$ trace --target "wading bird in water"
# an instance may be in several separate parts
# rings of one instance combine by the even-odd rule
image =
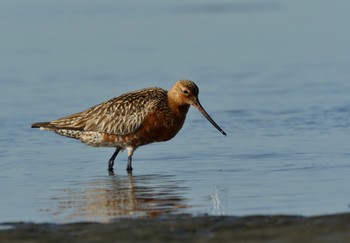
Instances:
[[[199,90],[197,86],[193,81],[187,80],[178,80],[169,91],[157,87],[151,88],[147,88],[126,93],[120,96],[111,99],[84,111],[48,122],[41,122],[33,124],[31,128],[38,128],[53,131],[60,135],[77,139],[86,144],[92,146],[115,147],[116,149],[108,163],[108,170],[112,173],[115,158],[121,150],[127,149],[128,155],[127,171],[132,172],[132,157],[135,150],[140,146],[156,142],[161,142],[170,140],[177,134],[183,125],[190,105],[196,107],[223,135],[227,135],[214,121],[208,114],[201,105],[198,99],[198,94]]]

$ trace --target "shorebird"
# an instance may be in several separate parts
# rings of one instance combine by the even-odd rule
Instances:
[[[199,90],[197,86],[193,81],[187,80],[178,80],[169,91],[156,87],[142,89],[130,92],[124,94],[106,101],[81,112],[77,113],[48,122],[41,122],[32,124],[32,128],[38,128],[53,131],[60,135],[76,139],[88,145],[96,147],[116,147],[115,151],[108,162],[108,171],[113,172],[114,161],[120,151],[126,149],[128,153],[127,171],[132,172],[132,157],[135,150],[140,146],[156,142],[161,142],[171,140],[179,131],[183,125],[190,106],[191,105],[198,109],[208,120],[217,129],[224,135],[226,134],[215,122],[204,109],[200,103],[198,97]]]

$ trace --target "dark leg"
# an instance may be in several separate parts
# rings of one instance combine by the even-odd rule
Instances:
[[[132,158],[130,155],[128,158],[127,168],[126,169],[128,173],[131,173],[133,169],[132,166]]]
[[[118,147],[117,147],[114,153],[110,159],[108,163],[108,170],[111,172],[113,172],[113,169],[114,161],[116,157],[121,149]]]
[[[126,169],[128,173],[131,173],[133,169],[132,166],[132,156],[135,149],[136,148],[131,147],[127,147],[128,155],[128,160],[127,167]]]

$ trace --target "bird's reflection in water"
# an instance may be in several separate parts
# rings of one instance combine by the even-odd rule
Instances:
[[[134,176],[130,174],[128,175],[117,175],[99,178],[83,183],[74,184],[71,189],[67,189],[56,191],[58,195],[51,198],[58,202],[58,208],[54,214],[59,217],[68,217],[68,221],[73,220],[90,220],[107,222],[119,217],[156,217],[169,214],[182,213],[185,208],[190,207],[185,204],[185,199],[182,195],[188,189],[179,185],[181,181],[174,180],[174,176],[153,174],[151,175],[144,175]]]

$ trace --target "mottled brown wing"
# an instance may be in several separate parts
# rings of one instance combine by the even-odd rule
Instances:
[[[90,108],[85,111],[78,113],[52,121],[51,123],[57,127],[88,131],[95,131],[121,135],[133,133],[135,131],[141,126],[145,118],[148,114],[156,111],[161,103],[166,102],[167,92],[160,88],[148,88],[128,93],[112,99]]]

